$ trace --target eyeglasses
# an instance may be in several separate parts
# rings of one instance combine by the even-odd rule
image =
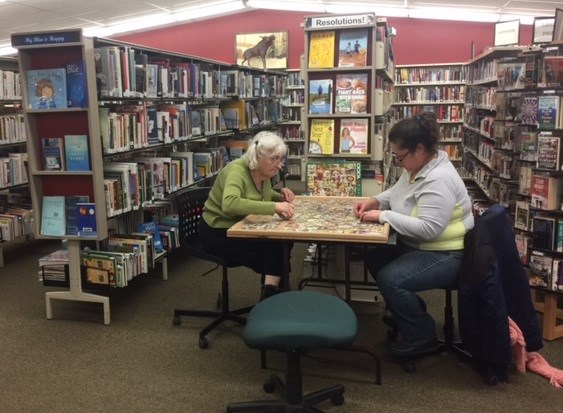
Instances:
[[[285,164],[286,158],[282,156],[268,157],[270,156],[263,156],[267,159],[274,165],[281,167]]]
[[[393,153],[392,155],[395,160],[401,163],[403,162],[403,161],[410,152],[410,150],[408,150],[408,151],[401,155],[398,155]]]

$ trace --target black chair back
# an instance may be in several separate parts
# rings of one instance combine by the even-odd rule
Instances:
[[[175,195],[176,206],[179,217],[179,229],[180,241],[182,245],[187,247],[199,245],[199,224],[203,211],[205,202],[212,187],[201,187],[197,188],[190,188]]]

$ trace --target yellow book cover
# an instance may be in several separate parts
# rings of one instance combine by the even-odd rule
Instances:
[[[309,153],[314,154],[334,154],[334,119],[312,119],[309,140]]]
[[[334,68],[335,44],[335,31],[321,31],[311,33],[309,47],[309,53],[308,68]]]

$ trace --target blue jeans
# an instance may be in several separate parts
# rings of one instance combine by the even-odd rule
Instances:
[[[456,283],[464,251],[422,251],[400,243],[395,247],[369,249],[365,258],[368,269],[376,281],[388,309],[393,315],[403,339],[408,342],[426,342],[436,338],[435,323],[432,317],[426,312],[425,303],[416,293],[422,291],[446,287]]]

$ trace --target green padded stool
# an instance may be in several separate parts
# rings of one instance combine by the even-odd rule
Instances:
[[[312,291],[288,291],[271,297],[257,304],[250,312],[248,316],[243,338],[248,347],[261,350],[278,350],[287,353],[287,368],[285,384],[275,374],[263,385],[265,392],[272,393],[277,390],[284,400],[268,400],[234,403],[227,405],[227,413],[243,412],[321,412],[314,405],[329,399],[337,406],[344,403],[344,385],[335,385],[303,396],[300,356],[304,350],[319,348],[336,347],[352,344],[356,337],[358,327],[357,318],[348,304],[340,298]]]

